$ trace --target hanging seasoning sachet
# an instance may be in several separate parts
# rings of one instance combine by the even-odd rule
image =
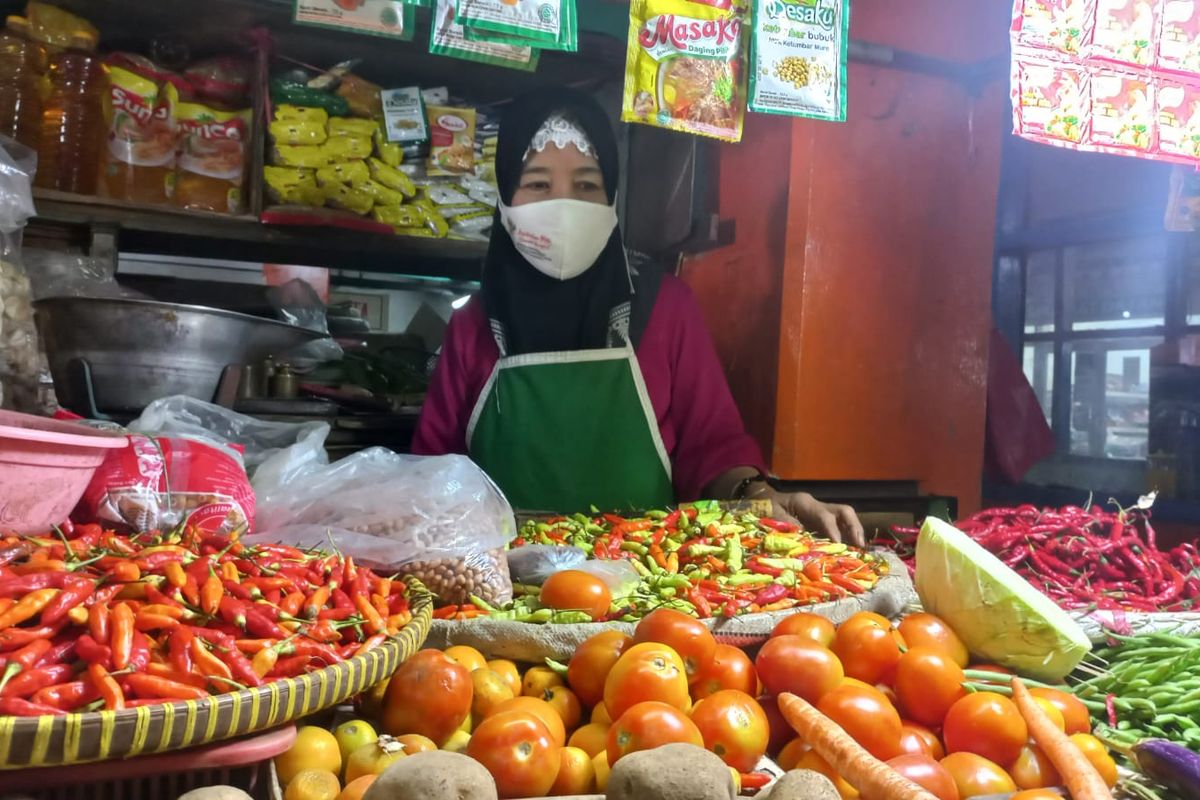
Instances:
[[[847,60],[849,39],[849,0],[754,0],[752,22],[749,79],[749,107],[752,111],[844,122],[846,115]]]
[[[463,26],[455,20],[455,0],[437,0],[431,27],[429,53],[449,56],[471,61],[529,71],[535,71],[538,59],[537,51],[529,47],[492,42],[471,41],[466,38]]]
[[[632,0],[630,8],[631,23],[628,43],[622,119],[733,142],[741,140],[746,103],[745,58],[745,6],[737,0]]]
[[[533,47],[539,49],[575,52],[578,48],[578,36],[575,0],[456,0],[455,22],[463,26],[467,40]]]

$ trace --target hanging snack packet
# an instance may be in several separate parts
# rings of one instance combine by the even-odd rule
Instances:
[[[407,146],[417,146],[426,142],[429,137],[425,110],[420,89],[414,86],[383,91],[381,96],[384,118],[384,131],[387,142]]]
[[[1013,54],[1012,99],[1014,118],[1014,132],[1018,135],[1033,140],[1063,146],[1073,145],[1077,146],[1085,140],[1090,106],[1090,86],[1086,72],[1082,66],[1022,52]]]
[[[1158,12],[1159,0],[1097,0],[1094,33],[1088,55],[1095,58],[1142,66],[1150,65],[1157,54],[1152,44],[1158,31]]]
[[[843,122],[846,117],[846,76],[849,35],[849,0],[754,0],[749,77],[748,110]]]
[[[464,33],[467,40],[475,42],[490,42],[520,46],[529,46],[544,50],[578,52],[578,26],[576,0],[560,0],[562,6],[558,11],[557,35],[551,36],[542,32],[531,32],[531,28],[511,24],[511,19],[521,6],[537,6],[536,14],[539,18],[538,30],[550,27],[549,23],[541,22],[540,18],[555,16],[555,9],[547,3],[537,3],[532,0],[517,0],[515,5],[505,0],[456,0],[456,21],[464,26]],[[521,16],[528,16],[530,9],[526,9]],[[498,8],[500,12],[499,16],[492,12]]]
[[[176,205],[184,208],[239,215],[244,209],[242,190],[247,159],[246,146],[252,115],[251,109],[226,111],[195,103],[179,103],[175,106],[180,130],[180,145],[178,155],[174,201]]]
[[[1014,13],[1011,31],[1014,45],[1053,50],[1070,55],[1079,55],[1084,43],[1090,40],[1096,0],[1018,0],[1014,5]]]
[[[466,38],[463,26],[455,20],[455,0],[437,0],[431,27],[429,52],[433,54],[449,56],[466,60],[529,71],[535,71],[537,64],[537,53],[532,48],[500,43],[471,41]]]
[[[1158,152],[1169,158],[1200,159],[1200,84],[1170,77],[1163,77],[1157,86]]]
[[[1090,69],[1091,125],[1087,141],[1104,149],[1117,148],[1147,152],[1151,149],[1155,109],[1154,102],[1154,87],[1149,78],[1134,71],[1104,66]]]
[[[733,142],[741,140],[746,100],[744,66],[745,43],[744,8],[739,0],[632,0],[630,7],[631,23],[629,30],[622,119]]]
[[[1196,13],[1195,0],[1164,0],[1161,13],[1162,21],[1157,62],[1159,69],[1190,73],[1200,73],[1200,13]]]
[[[474,147],[476,114],[474,109],[455,108],[430,105],[426,107],[430,131],[430,145],[429,175],[460,175],[472,172],[474,168]]]

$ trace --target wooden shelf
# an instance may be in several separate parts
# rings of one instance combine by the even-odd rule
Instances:
[[[253,216],[235,217],[163,207],[145,206],[37,189],[34,194],[37,215],[30,225],[36,228],[65,226],[116,229],[121,251],[257,262],[281,263],[458,280],[478,280],[487,243],[445,239],[425,239],[345,230],[326,226],[303,227],[263,225]]]

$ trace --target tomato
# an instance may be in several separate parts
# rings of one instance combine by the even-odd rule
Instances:
[[[1020,789],[1032,789],[1045,788],[1058,785],[1060,781],[1060,776],[1049,759],[1039,747],[1027,743],[1021,750],[1016,760],[1006,770]]]
[[[550,734],[553,742],[560,747],[566,745],[566,731],[564,722],[558,712],[545,701],[537,698],[525,697],[517,697],[500,703],[493,709],[491,717],[504,713],[518,712],[532,715],[543,723]]]
[[[612,723],[612,719],[603,701],[593,706],[589,719],[591,723],[601,724],[608,728]]]
[[[553,784],[560,765],[560,747],[551,738],[550,732],[540,720],[531,714],[519,712],[497,713],[484,720],[473,733],[467,747],[467,754],[484,765],[496,781],[499,798],[515,798],[544,796]]]
[[[400,665],[390,680],[384,700],[383,731],[393,735],[416,733],[426,736],[440,745],[445,742],[469,716],[472,702],[472,679],[467,669],[438,650],[426,649],[420,651]]]
[[[940,800],[959,800],[960,796],[955,780],[948,770],[931,757],[924,755],[905,754],[889,760],[887,764],[903,777],[925,789]]]
[[[557,775],[547,794],[551,796],[574,796],[590,794],[595,781],[595,772],[592,762],[592,756],[580,749],[573,747],[565,747],[560,750],[560,763]]]
[[[900,741],[902,724],[899,715],[882,694],[873,689],[865,689],[851,685],[840,686],[825,694],[817,705],[818,710],[841,727],[864,748],[881,761],[901,755]]]
[[[642,643],[633,645],[621,655],[607,677],[604,692],[604,704],[610,717],[614,719],[620,718],[630,707],[645,701],[659,701],[680,709],[687,708],[690,701],[687,676],[683,662],[672,648],[657,643]]]
[[[876,627],[887,630],[892,628],[891,623],[886,617],[874,612],[866,612],[864,611],[853,614],[838,626],[838,631],[845,629],[847,634],[860,626]]]
[[[527,670],[522,679],[522,688],[519,694],[530,697],[541,698],[550,687],[566,685],[563,679],[558,673],[546,666],[535,666]]]
[[[770,735],[768,746],[768,755],[777,753],[796,736],[796,732],[787,722],[778,708],[777,698],[770,695],[764,695],[757,698],[757,702],[764,711],[768,720]]]
[[[771,637],[787,635],[797,635],[811,640],[826,647],[830,647],[836,635],[836,628],[833,623],[824,617],[812,613],[802,612],[785,618],[778,623],[771,633]]]
[[[606,751],[602,750],[594,756],[592,762],[595,775],[596,791],[603,793],[606,791],[611,768]]]
[[[711,659],[691,680],[690,689],[693,699],[698,701],[721,690],[737,690],[752,695],[757,694],[758,678],[753,663],[741,649],[730,645],[718,644]]]
[[[786,635],[769,639],[760,649],[755,660],[755,666],[767,692],[776,695],[786,692],[798,695],[811,703],[817,703],[823,695],[838,685],[844,676],[842,664],[831,650],[813,641],[794,635]]]
[[[705,747],[719,756],[729,765],[741,772],[750,772],[766,752],[770,737],[769,724],[765,713],[751,695],[735,690],[722,690],[700,701],[691,712],[691,718],[701,732]]]
[[[941,651],[919,647],[910,650],[902,655],[897,664],[895,678],[895,690],[900,708],[908,718],[932,727],[940,726],[951,706],[968,693],[963,685],[966,679],[962,669]]]
[[[1053,689],[1031,688],[1030,693],[1036,698],[1047,700],[1059,710],[1064,719],[1066,733],[1070,734],[1081,733],[1090,733],[1091,729],[1090,716],[1088,710],[1078,698],[1065,692]]]
[[[797,763],[811,748],[802,738],[795,738],[782,749],[775,758],[777,765],[786,772],[796,768]]]
[[[516,664],[511,661],[499,659],[488,661],[486,667],[500,675],[511,690],[514,696],[519,696],[522,692],[522,679]]]
[[[632,641],[630,637],[618,631],[606,631],[594,635],[582,643],[575,651],[568,664],[567,682],[584,706],[594,706],[603,699],[605,678],[621,654]]]
[[[992,692],[980,692],[967,695],[955,703],[946,715],[943,725],[943,737],[948,753],[965,752],[975,753],[998,764],[1008,764],[1016,759],[1028,738],[1027,725],[1013,702],[1008,698]]]
[[[939,762],[951,773],[961,798],[969,798],[977,795],[1000,794],[1017,791],[1017,787],[1010,776],[998,765],[981,756],[966,752],[957,752],[947,756]]]
[[[674,609],[661,608],[648,615],[636,627],[633,639],[635,644],[648,643],[664,644],[673,649],[683,661],[689,681],[699,674],[712,658],[716,648],[716,640],[706,626],[698,620]]]
[[[1115,762],[1102,742],[1094,736],[1084,733],[1070,735],[1070,740],[1079,748],[1100,774],[1107,786],[1111,788],[1116,784],[1118,774]]]
[[[1018,792],[1010,796],[1009,800],[1062,800],[1062,795],[1055,791],[1048,789],[1033,789]]]
[[[487,665],[485,657],[476,649],[468,646],[456,645],[445,649],[443,652],[449,658],[464,666],[470,673],[478,669],[486,668]]]
[[[840,776],[833,767],[814,751],[810,750],[803,754],[797,763],[794,769],[804,769],[814,771],[824,775],[831,780],[843,800],[856,800],[860,797],[859,792]]]
[[[899,661],[904,643],[903,638],[889,627],[879,627],[872,618],[850,625],[856,619],[852,617],[838,629],[832,649],[841,661],[846,675],[872,685],[889,679]]]
[[[594,620],[600,620],[608,614],[612,601],[611,591],[605,582],[592,574],[579,570],[565,570],[553,574],[542,584],[539,600],[543,607],[561,610],[578,610],[586,612]]]
[[[680,710],[665,703],[654,701],[649,701],[636,704],[627,710],[613,725],[609,731],[606,749],[609,765],[615,765],[619,758],[630,753],[655,748],[670,743],[688,743],[703,747],[704,740],[697,726]]]
[[[936,650],[943,653],[961,668],[967,667],[969,660],[969,653],[964,643],[946,622],[931,614],[925,613],[913,613],[901,620],[897,628],[909,649],[924,648]]]
[[[946,753],[939,738],[929,729],[919,724],[903,719],[900,744],[903,752],[907,754],[924,754],[940,761]]]
[[[572,733],[568,742],[568,746],[580,749],[594,757],[596,753],[606,750],[607,737],[609,726],[596,723],[590,723],[579,728]]]
[[[546,701],[561,717],[567,732],[571,732],[578,728],[582,719],[582,710],[580,702],[574,693],[568,688],[564,686],[556,686],[547,690],[542,699]]]
[[[1065,718],[1060,710],[1051,701],[1044,698],[1033,697],[1035,702],[1051,722],[1061,731],[1065,732]]]
[[[487,667],[474,670],[471,674],[473,688],[472,713],[479,719],[485,718],[501,703],[514,697],[513,693],[504,677]]]
[[[438,750],[437,744],[427,737],[416,734],[407,734],[395,738],[402,745],[406,754],[411,755],[420,752],[430,752]]]

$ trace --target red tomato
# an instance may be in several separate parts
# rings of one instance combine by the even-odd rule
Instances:
[[[868,619],[849,625],[856,619],[852,617],[838,629],[832,648],[844,666],[846,675],[872,685],[890,679],[900,658],[904,644],[902,637],[890,628],[877,625],[875,620]]]
[[[757,701],[764,711],[768,720],[770,732],[770,739],[768,745],[768,754],[777,754],[791,741],[796,737],[796,733],[784,718],[778,707],[777,698],[771,695],[764,695],[757,698]]]
[[[960,800],[960,796],[954,779],[950,772],[937,761],[928,756],[907,754],[889,760],[887,764],[906,779],[920,786],[941,800]]]
[[[917,723],[902,719],[902,728],[900,745],[903,752],[907,754],[925,754],[939,761],[946,755],[943,746],[939,738],[929,729]]]
[[[977,795],[1000,794],[1017,791],[1017,787],[1010,776],[999,766],[985,758],[972,753],[960,752],[948,755],[939,763],[951,773],[961,798],[970,798]]]
[[[883,629],[891,629],[891,622],[885,617],[877,613],[864,611],[853,614],[838,626],[839,631],[845,629],[848,633],[861,625],[872,627],[877,627]]]
[[[719,756],[730,766],[743,773],[750,772],[766,752],[770,737],[769,724],[766,714],[752,696],[738,690],[722,690],[700,701],[691,711],[691,718],[701,732],[705,747]]]
[[[844,685],[831,690],[823,696],[817,705],[818,710],[841,727],[864,748],[881,761],[900,756],[901,721],[898,713],[880,692],[873,689],[866,689],[852,685]]]
[[[1045,788],[1058,785],[1060,781],[1059,774],[1043,751],[1035,745],[1027,744],[1021,750],[1016,760],[1006,770],[1020,789],[1034,789]]]
[[[590,637],[577,648],[568,663],[567,682],[583,705],[591,708],[603,700],[605,681],[609,672],[621,654],[632,641],[630,637],[618,631],[605,631]]]
[[[827,692],[839,685],[843,677],[843,666],[833,652],[817,643],[793,634],[769,639],[760,649],[755,661],[755,666],[767,692],[774,695],[789,692],[797,695],[814,704]]]
[[[661,608],[646,616],[636,627],[633,640],[635,644],[652,643],[664,644],[672,648],[683,661],[689,681],[696,676],[712,658],[716,647],[716,640],[706,626],[698,620],[674,609]]]
[[[931,614],[925,613],[914,613],[901,620],[897,628],[910,649],[925,648],[937,650],[944,653],[961,668],[966,667],[969,662],[969,653],[964,643],[946,622]]]
[[[826,647],[830,647],[836,635],[836,628],[830,620],[815,614],[802,612],[785,618],[778,623],[771,633],[771,637],[787,635],[797,635],[811,640]]]
[[[606,749],[610,766],[615,764],[619,758],[633,752],[653,749],[660,746],[673,743],[688,743],[703,747],[704,740],[696,724],[678,709],[661,702],[650,701],[639,703],[628,709],[613,725],[609,731]]]
[[[1067,735],[1079,733],[1091,733],[1091,723],[1088,710],[1079,699],[1068,693],[1053,689],[1031,688],[1030,695],[1048,701],[1062,713],[1064,720]]]
[[[578,570],[565,570],[551,575],[542,585],[539,600],[542,606],[560,610],[578,610],[586,612],[595,620],[599,620],[608,614],[612,602],[611,591],[603,580],[589,573]]]
[[[900,708],[907,717],[930,727],[940,726],[951,706],[968,693],[963,685],[966,679],[962,669],[942,651],[918,647],[905,652],[898,661],[895,676],[895,690]]]
[[[1116,783],[1118,774],[1115,762],[1102,742],[1090,734],[1082,733],[1070,735],[1070,741],[1075,744],[1096,769],[1108,787],[1112,788]]]
[[[974,753],[998,764],[1008,764],[1015,760],[1028,739],[1028,727],[1014,703],[1006,697],[992,692],[979,692],[962,697],[950,708],[943,722],[943,737],[948,753],[965,752]]]
[[[758,679],[753,663],[741,649],[730,645],[717,644],[712,657],[691,680],[690,689],[693,699],[698,701],[722,690],[739,690],[752,696],[757,693]]]
[[[467,754],[484,765],[496,781],[500,798],[512,798],[544,796],[553,784],[560,765],[560,748],[552,742],[550,733],[542,722],[532,715],[520,712],[506,712],[487,718],[474,730],[467,747]]]
[[[400,665],[388,684],[384,698],[383,730],[391,735],[418,734],[428,737],[440,746],[453,734],[470,713],[473,691],[473,681],[467,669],[438,650],[425,648]]]
[[[646,701],[660,701],[679,709],[686,709],[691,701],[688,692],[688,683],[683,662],[673,649],[662,644],[643,643],[630,646],[618,659],[610,671],[605,682],[604,705],[611,718],[615,721],[634,705]]]

